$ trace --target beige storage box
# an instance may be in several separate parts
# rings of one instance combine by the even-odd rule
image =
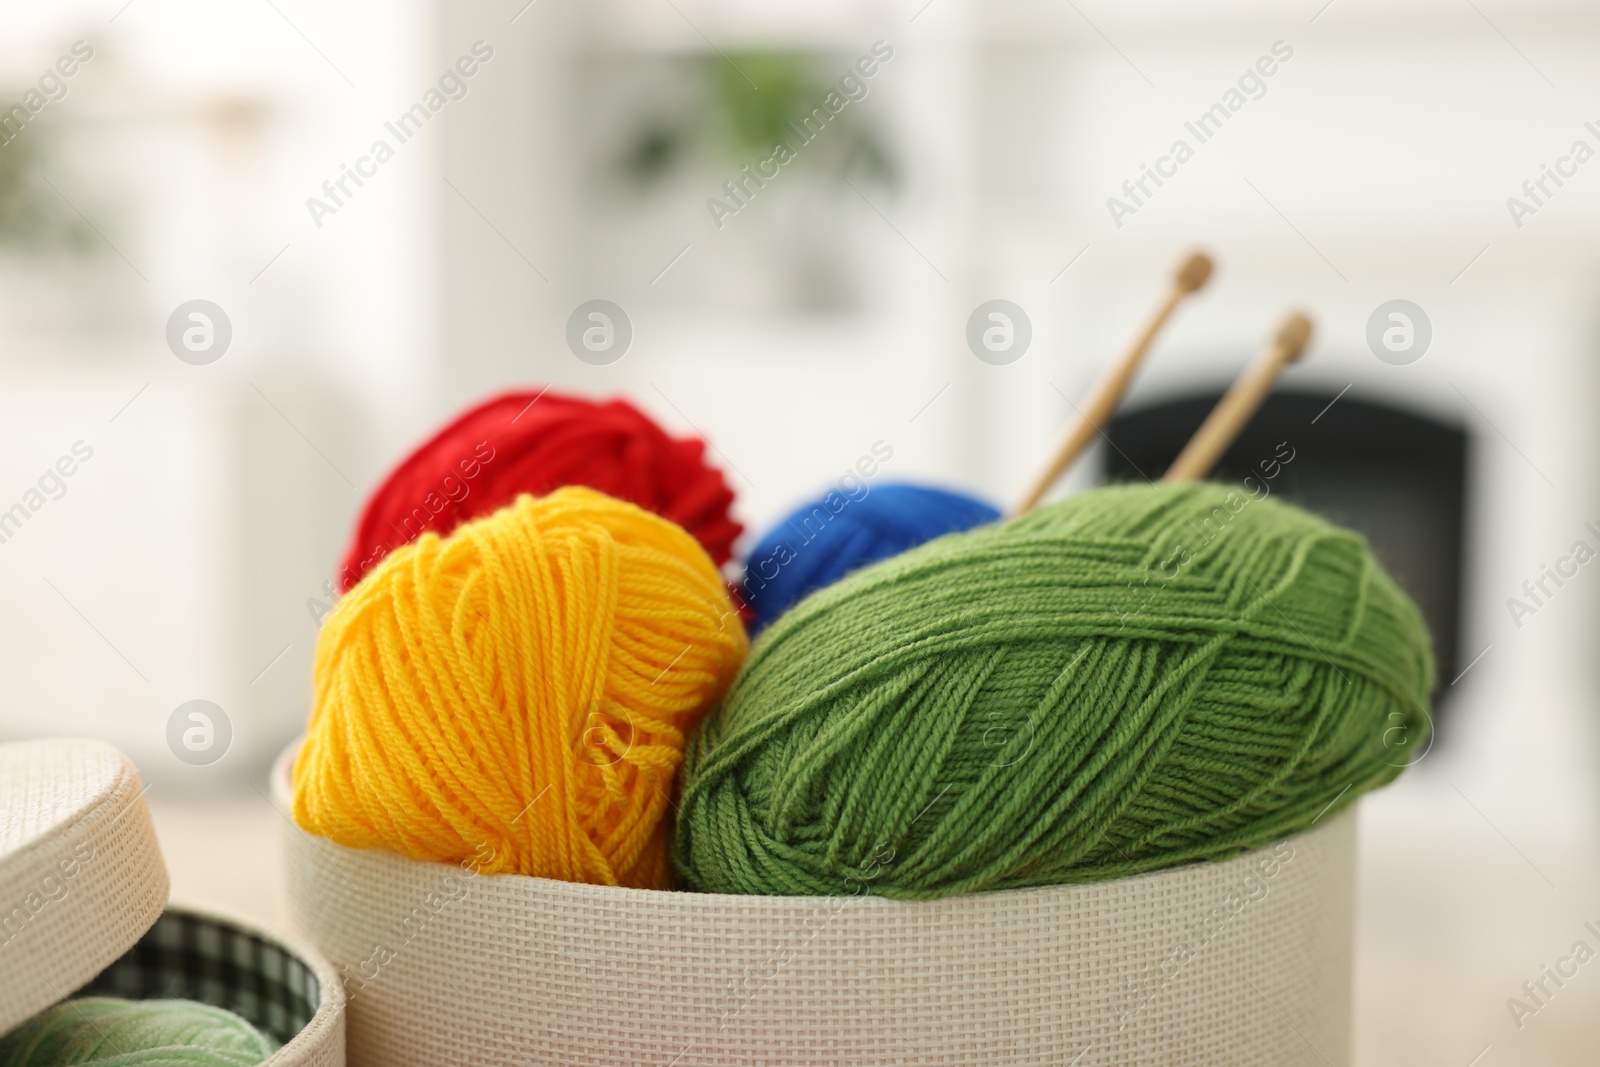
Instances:
[[[1348,1063],[1356,815],[1350,810],[1276,846],[1220,863],[1196,865],[1098,884],[1009,891],[914,903],[873,897],[760,897],[664,892],[591,886],[410,861],[383,851],[352,850],[286,827],[286,869],[292,919],[339,970],[348,996],[349,1061],[358,1067],[565,1064],[1008,1064],[1275,1067]],[[273,772],[280,805],[288,805],[292,747]]]
[[[232,1010],[282,1045],[265,1063],[274,1067],[342,1067],[345,1061],[344,997],[333,968],[312,949],[232,917],[167,906],[168,878],[136,768],[121,752],[98,741],[71,739],[0,744],[0,1035],[60,1000],[79,995],[192,999]]]

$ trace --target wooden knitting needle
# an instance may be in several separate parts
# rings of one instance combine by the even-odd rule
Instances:
[[[1123,356],[1107,370],[1093,388],[1079,411],[1079,416],[1062,437],[1047,463],[1012,510],[1011,516],[1023,514],[1035,508],[1057,480],[1091,442],[1114,413],[1153,340],[1183,298],[1204,286],[1213,272],[1213,263],[1206,254],[1195,252],[1186,258],[1174,274],[1170,288],[1143,330]]]
[[[1289,312],[1282,321],[1271,343],[1235,381],[1190,440],[1162,479],[1168,483],[1198,480],[1206,476],[1254,415],[1271,391],[1284,368],[1300,358],[1313,332],[1313,326],[1309,317],[1299,312]]]

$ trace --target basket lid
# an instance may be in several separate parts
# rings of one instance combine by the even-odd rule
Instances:
[[[113,746],[89,739],[50,739],[0,744],[0,1034],[85,985],[132,946],[159,918],[168,899],[169,881],[136,767]]]

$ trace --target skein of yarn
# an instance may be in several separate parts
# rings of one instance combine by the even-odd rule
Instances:
[[[665,815],[687,732],[721,695],[745,658],[747,638],[715,564],[688,532],[659,516],[589,489],[570,486],[538,499],[527,497],[442,539],[432,532],[391,554],[339,604],[319,635],[308,736],[293,767],[293,818],[304,829],[354,848],[384,848],[414,859],[469,864],[480,871],[652,888],[672,885]]]
[[[1190,862],[1222,859],[1293,834],[1397,775],[1428,734],[1432,658],[1421,616],[1356,535],[1290,506],[1212,484],[1104,488],[1002,523],[936,541],[874,566],[803,601],[766,633],[731,691],[689,745],[674,856],[685,882],[703,891],[808,895],[858,890],[902,898],[1106,879]]]
[[[253,1067],[275,1052],[276,1045],[242,1017],[224,1009],[188,1000],[132,1001],[106,997],[85,997],[53,1006],[0,1039],[0,1067]]]
[[[386,555],[430,529],[444,536],[463,523],[492,513],[524,493],[541,496],[566,485],[587,486],[660,515],[688,530],[719,565],[727,561],[742,527],[728,516],[733,496],[722,473],[705,463],[705,442],[697,438],[673,438],[632,405],[620,399],[598,402],[545,390],[538,392],[511,392],[490,399],[463,412],[399,464],[372,494],[359,520],[338,575],[340,592],[346,592]]]
[[[868,488],[863,486],[858,497],[838,489],[796,510],[765,534],[749,553],[746,575],[739,594],[753,613],[752,634],[759,633],[810,593],[835,583],[846,574],[949,533],[964,531],[999,519],[999,510],[982,501],[956,492],[912,484],[889,484]]]

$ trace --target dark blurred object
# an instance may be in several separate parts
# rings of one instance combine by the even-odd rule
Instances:
[[[1396,407],[1354,399],[1350,394],[1289,392],[1273,394],[1227,452],[1208,480],[1239,483],[1251,475],[1250,492],[1275,470],[1276,476],[1265,482],[1275,497],[1293,502],[1366,536],[1378,558],[1421,609],[1433,640],[1438,669],[1436,694],[1448,689],[1459,668],[1460,613],[1468,440],[1463,430]],[[1159,478],[1222,395],[1219,391],[1133,410],[1115,417],[1106,431],[1112,446],[1104,450],[1103,471],[1108,482]]]

